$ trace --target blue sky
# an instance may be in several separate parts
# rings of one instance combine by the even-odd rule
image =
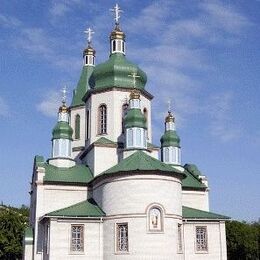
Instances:
[[[260,1],[255,0],[211,1],[128,1],[117,1],[123,10],[121,25],[127,37],[127,57],[146,71],[148,78],[146,89],[154,95],[153,106],[153,140],[157,145],[163,130],[163,122],[169,97],[172,101],[182,147],[183,163],[195,163],[208,178],[210,186],[210,207],[212,211],[218,212],[240,220],[257,220],[260,216],[259,190],[260,178],[259,156],[260,140],[260,92],[259,88],[260,80]],[[109,45],[108,36],[113,27],[113,19],[108,10],[116,3],[112,1],[88,1],[84,0],[56,1],[38,1],[1,0],[0,5],[0,157],[0,201],[13,205],[29,204],[29,183],[31,178],[33,158],[37,153],[48,158],[51,150],[51,132],[56,120],[56,112],[60,102],[60,90],[66,83],[71,93],[78,81],[82,64],[82,52],[86,45],[86,38],[83,32],[89,26],[95,30],[93,45],[97,52],[97,63],[103,62],[109,56]]]

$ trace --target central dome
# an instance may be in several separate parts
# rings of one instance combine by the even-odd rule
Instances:
[[[131,88],[144,89],[147,79],[145,72],[143,71],[136,65],[127,60],[124,54],[118,53],[114,53],[110,55],[109,59],[105,62],[96,66],[91,77],[92,77],[92,83],[91,87],[95,89],[101,89],[113,87]],[[135,72],[138,77],[134,80],[136,80],[135,87],[133,77],[129,76]]]

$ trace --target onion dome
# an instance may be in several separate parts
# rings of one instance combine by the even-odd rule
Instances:
[[[95,89],[101,89],[114,87],[127,88],[131,88],[144,89],[147,81],[147,77],[144,71],[143,71],[136,65],[127,60],[124,54],[120,53],[114,53],[110,55],[109,59],[105,62],[96,66],[92,74],[93,78],[93,82],[94,86],[91,86]],[[134,87],[133,81],[134,80],[127,75],[137,73],[140,77],[136,79],[135,85]]]
[[[180,147],[180,139],[175,129],[175,119],[172,113],[169,110],[168,114],[165,119],[165,132],[163,136],[162,136],[160,140],[161,142],[161,147],[171,147],[169,146],[176,147]]]
[[[135,109],[130,109],[127,113],[127,114],[124,120],[124,124],[126,129],[128,128],[137,127],[147,129],[146,120],[145,116],[143,114],[140,109],[133,108]]]
[[[58,121],[52,132],[53,139],[67,139],[72,140],[73,129],[70,126],[67,122],[61,121],[59,123]]]
[[[125,56],[125,33],[120,29],[119,24],[120,13],[122,12],[121,8],[116,4],[114,8],[110,10],[115,14],[115,26],[113,30],[110,35],[110,55],[109,59],[105,62],[101,64],[97,65],[93,72],[93,84],[92,88],[97,89],[103,89],[115,87],[126,88],[133,88],[144,89],[145,85],[147,81],[147,77],[145,73],[136,65],[127,60]],[[136,74],[140,76],[134,81],[128,76],[131,74]]]
[[[68,120],[68,116],[69,108],[63,103],[61,107],[59,109],[59,118],[57,123],[53,129],[52,134],[52,140],[57,139],[67,139],[72,140],[72,138],[73,130],[69,124]]]
[[[175,130],[167,130],[169,131],[165,131],[164,135],[162,136],[160,140],[162,148],[163,147],[167,147],[171,146],[176,147],[180,147],[180,139]]]
[[[146,118],[142,112],[140,108],[140,91],[139,91],[135,89],[131,92],[130,97],[130,108],[127,113],[127,114],[124,119],[124,125],[126,129],[129,128],[137,127],[140,128],[147,129]]]

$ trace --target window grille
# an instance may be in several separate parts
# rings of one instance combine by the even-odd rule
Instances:
[[[207,232],[207,227],[203,226],[197,226],[196,229],[196,250],[199,251],[207,251],[208,249]]]
[[[82,225],[72,225],[71,228],[71,251],[74,252],[83,252],[84,250],[84,226]]]
[[[116,237],[117,251],[120,252],[128,252],[129,248],[128,247],[128,224],[126,223],[118,223],[116,227]]]
[[[101,105],[99,108],[99,134],[106,134],[107,132],[107,109],[106,105]]]

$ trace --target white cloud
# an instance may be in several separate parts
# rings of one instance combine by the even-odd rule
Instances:
[[[8,116],[10,112],[9,107],[5,100],[1,97],[0,98],[0,117],[6,117]]]
[[[26,53],[34,58],[39,58],[48,62],[52,65],[58,67],[62,69],[70,72],[73,70],[77,70],[80,68],[81,60],[78,58],[71,56],[69,51],[64,53],[64,49],[66,47],[63,40],[58,38],[53,37],[47,34],[43,29],[39,28],[23,28],[20,33],[16,40],[12,43],[15,48],[22,49],[26,51]]]
[[[61,17],[67,14],[68,12],[72,11],[75,6],[82,5],[83,1],[81,0],[53,0],[49,11],[52,17],[57,18]]]
[[[232,105],[233,98],[233,94],[230,92],[225,92],[223,93],[219,93],[209,98],[208,104],[203,108],[205,113],[210,117],[210,122],[209,129],[211,135],[216,137],[224,142],[231,141],[238,138],[242,134],[242,129],[232,121],[232,114],[234,113]]]
[[[39,111],[46,116],[51,117],[55,117],[57,114],[58,108],[60,104],[61,100],[61,95],[58,91],[54,91],[52,90],[47,93],[44,98],[37,106],[37,110]]]
[[[228,4],[224,4],[219,1],[205,1],[200,4],[200,5],[203,11],[204,10],[208,15],[208,17],[211,23],[211,26],[215,26],[220,28],[231,34],[236,33],[240,33],[242,29],[243,29],[251,24],[248,19],[248,18],[243,15],[236,10],[233,6]]]
[[[0,26],[6,27],[9,28],[13,28],[18,27],[22,25],[22,22],[18,19],[14,17],[10,16],[5,16],[7,15],[0,14]]]

